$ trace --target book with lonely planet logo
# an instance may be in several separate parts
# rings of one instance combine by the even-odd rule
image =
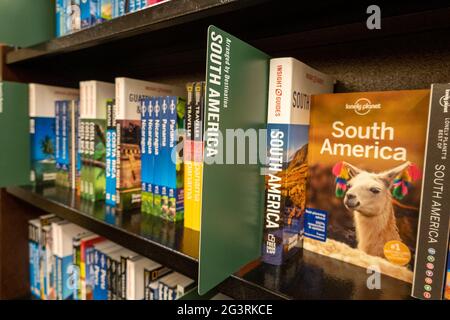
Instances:
[[[311,109],[310,139],[308,150],[308,161],[309,171],[304,232],[304,248],[308,250],[382,273],[412,283],[417,230],[420,208],[422,175],[430,94],[430,90],[398,91],[331,94],[312,96]]]

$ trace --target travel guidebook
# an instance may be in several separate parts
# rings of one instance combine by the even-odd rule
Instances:
[[[141,156],[140,152],[141,144],[141,100],[147,98],[154,96],[181,95],[184,89],[178,87],[145,81],[126,78],[116,78],[115,120],[116,130],[116,164],[115,168],[116,190],[116,207],[120,210],[124,210],[141,207]]]
[[[406,90],[398,91],[349,93],[316,95],[312,97],[310,137],[308,149],[309,180],[304,232],[304,245],[305,249],[366,268],[378,268],[382,273],[412,283],[417,231],[421,198],[422,178],[430,94],[430,90]]]
[[[303,222],[306,200],[307,156],[311,94],[326,93],[332,92],[334,83],[332,78],[293,58],[276,58],[270,60],[269,91],[268,97],[267,140],[266,197],[262,261],[279,266],[288,258],[300,250],[303,228]]]
[[[32,83],[29,86],[29,105],[30,127],[31,149],[31,182],[37,185],[46,184],[46,185],[54,183],[56,178],[56,163],[55,154],[56,148],[55,125],[55,101],[66,99],[78,99],[78,90],[76,89],[51,86]]]
[[[414,280],[412,290],[412,295],[417,298],[438,300],[443,299],[443,289],[445,285],[447,270],[447,260],[450,220],[450,203],[448,196],[450,185],[450,180],[447,176],[450,165],[447,148],[450,133],[449,128],[450,84],[432,84],[431,89],[430,109],[429,113],[426,150],[423,178],[422,195],[419,225],[417,239],[417,248],[414,271]],[[449,295],[448,288],[446,294]]]

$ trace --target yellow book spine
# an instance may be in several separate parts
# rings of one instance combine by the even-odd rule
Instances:
[[[184,204],[184,226],[188,228],[193,229],[193,174],[192,176],[193,170],[193,164],[191,160],[186,160],[184,164],[184,197],[185,195]]]

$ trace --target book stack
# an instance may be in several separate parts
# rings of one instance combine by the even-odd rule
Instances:
[[[186,105],[184,99],[176,96],[159,96],[143,99],[141,105],[141,123],[142,195],[142,212],[152,214],[171,221],[183,220],[184,206],[183,171],[184,167],[181,163],[182,159],[180,155],[184,136],[180,130],[184,128],[184,121]]]
[[[106,114],[107,104],[114,96],[114,84],[97,81],[84,81],[80,83],[80,112],[79,135],[79,151],[82,164],[80,172],[80,189],[81,197],[90,201],[105,200],[106,178],[106,167],[107,139]]]
[[[156,262],[135,253],[117,244],[58,217],[50,214],[29,221],[29,252],[30,288],[34,297],[44,300],[161,300],[173,300],[178,299],[193,291],[196,287],[195,281]]]

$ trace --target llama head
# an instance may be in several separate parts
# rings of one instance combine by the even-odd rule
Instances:
[[[365,216],[374,216],[381,215],[385,211],[386,205],[391,203],[391,189],[398,177],[410,167],[411,163],[406,162],[396,167],[386,171],[378,173],[367,172],[346,162],[342,162],[339,169],[344,171],[343,178],[341,178],[337,175],[337,183],[342,183],[342,180],[347,182],[344,188],[345,195],[343,201],[346,208],[352,212],[357,211]],[[333,168],[333,172],[337,171]]]

